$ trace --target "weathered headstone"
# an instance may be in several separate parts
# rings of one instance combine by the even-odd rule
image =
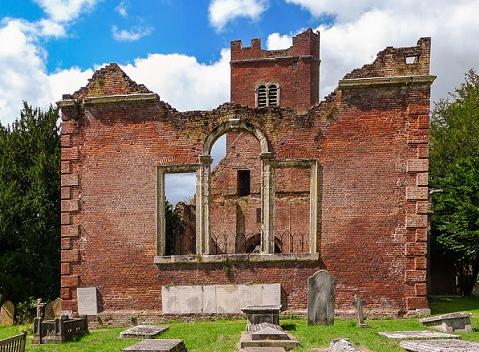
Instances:
[[[423,330],[421,331],[398,331],[382,332],[378,332],[379,335],[390,339],[403,340],[413,340],[434,339],[457,339],[461,336],[456,335],[439,332],[427,330]]]
[[[55,319],[56,318],[60,318],[62,314],[62,302],[61,298],[57,298],[52,302],[53,307],[53,311]]]
[[[334,324],[335,291],[335,281],[329,273],[324,270],[320,270],[312,276],[308,278],[308,298],[307,302],[308,310],[308,324],[319,324],[330,325]]]
[[[365,321],[363,309],[363,302],[361,298],[359,296],[355,295],[355,305],[357,313],[358,322],[357,327],[362,328],[368,327],[366,323],[365,325]]]
[[[15,309],[14,305],[11,301],[7,301],[2,304],[2,305],[0,309],[0,325],[4,325],[9,326],[14,324],[14,313]]]
[[[121,338],[154,338],[164,332],[168,330],[167,326],[142,325],[141,325],[138,325],[121,332],[120,335]]]
[[[400,346],[407,351],[414,352],[479,352],[479,343],[472,342],[454,339],[440,339],[436,340],[406,340],[400,342]]]
[[[96,287],[89,287],[87,288],[77,288],[78,312],[79,315],[98,315],[98,302],[97,291]]]
[[[186,348],[182,340],[170,339],[146,339],[132,346],[123,349],[123,352],[135,351],[136,352],[186,352]]]
[[[53,307],[53,301],[45,305],[44,314],[44,319],[47,320],[53,320],[55,317]]]

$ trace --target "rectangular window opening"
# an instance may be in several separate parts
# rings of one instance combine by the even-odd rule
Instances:
[[[406,64],[413,64],[418,62],[418,56],[409,56],[405,58]]]
[[[250,195],[251,191],[251,187],[250,170],[238,170],[237,177],[238,191],[238,195],[241,196],[246,196]]]

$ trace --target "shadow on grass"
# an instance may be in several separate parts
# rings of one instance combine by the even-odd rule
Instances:
[[[296,325],[297,324],[281,324],[281,328],[282,328],[287,331],[295,331],[297,330]]]

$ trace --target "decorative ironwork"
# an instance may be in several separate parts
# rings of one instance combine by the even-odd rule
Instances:
[[[232,254],[255,253],[261,253],[261,233],[224,232],[222,233],[215,233],[211,234],[211,254]],[[282,231],[276,231],[274,235],[274,253],[305,253],[309,252],[309,233],[291,232],[287,230]]]

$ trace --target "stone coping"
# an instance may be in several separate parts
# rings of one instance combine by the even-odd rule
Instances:
[[[436,322],[444,320],[455,319],[469,318],[473,315],[469,312],[456,312],[454,313],[450,313],[446,314],[436,315],[424,318],[420,320],[421,323]]]
[[[195,264],[206,263],[213,263],[232,262],[236,261],[241,262],[277,262],[288,261],[292,262],[297,261],[319,261],[319,253],[297,253],[299,254],[292,253],[270,254],[248,253],[250,254],[232,254],[210,255],[183,255],[161,256],[154,256],[154,264],[162,265],[184,263],[191,263]]]
[[[93,97],[85,97],[80,103],[84,105],[110,104],[117,103],[125,102],[144,101],[155,101],[159,99],[158,95],[155,93],[133,93],[131,94],[127,94],[113,95]],[[62,99],[56,103],[59,108],[75,106],[77,104],[77,100],[73,99]]]
[[[345,79],[340,80],[338,86],[340,89],[345,88],[355,88],[371,86],[379,86],[401,84],[432,84],[436,77],[431,75],[413,75],[409,76],[402,76],[380,77],[363,78]]]
[[[241,310],[245,313],[254,312],[252,313],[263,312],[278,312],[282,309],[282,305],[252,305],[250,306],[246,306],[241,308]]]

